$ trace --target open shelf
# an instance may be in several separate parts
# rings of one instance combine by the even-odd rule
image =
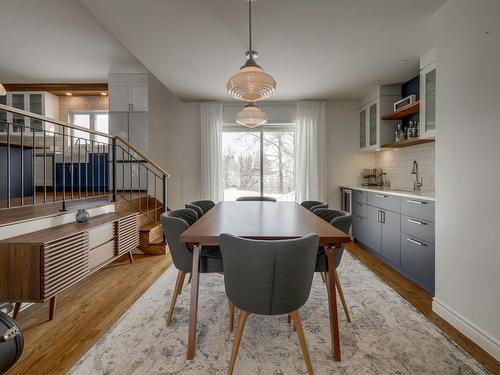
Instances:
[[[401,119],[408,116],[418,113],[420,108],[419,107],[420,102],[416,100],[416,102],[401,108],[396,111],[393,112],[385,115],[380,118],[383,120],[394,120]]]
[[[428,139],[412,138],[407,140],[406,140],[389,144],[385,144],[380,147],[383,148],[402,148],[420,144],[435,142],[435,139],[427,138]]]

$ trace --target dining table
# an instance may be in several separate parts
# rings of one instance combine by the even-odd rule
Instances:
[[[198,306],[200,255],[202,246],[218,246],[220,235],[226,233],[249,239],[268,240],[278,240],[298,238],[313,233],[318,235],[320,246],[325,248],[327,258],[328,270],[326,280],[328,295],[328,301],[332,357],[337,361],[341,360],[339,325],[336,297],[334,251],[350,241],[350,237],[329,223],[297,203],[281,201],[276,202],[262,201],[222,201],[217,204],[181,234],[180,241],[186,243],[193,253],[192,262],[191,288],[187,354],[187,360],[194,359],[196,348],[197,314]]]

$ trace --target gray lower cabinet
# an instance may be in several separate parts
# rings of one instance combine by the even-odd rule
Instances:
[[[377,255],[385,262],[403,274],[428,291],[434,293],[434,202],[366,191],[359,192],[353,191],[353,217],[352,234],[354,239]]]
[[[401,268],[404,274],[433,294],[434,290],[435,268],[434,264],[435,254],[435,249],[433,244],[417,239],[402,232],[401,237]]]
[[[377,207],[367,206],[367,229],[366,238],[364,244],[370,248],[370,249],[378,254],[382,253],[381,252],[381,239],[382,231],[381,232],[380,211]]]
[[[400,214],[389,211],[381,211],[382,222],[381,227],[381,256],[393,266],[398,267],[400,266],[400,237],[401,233],[400,226]]]

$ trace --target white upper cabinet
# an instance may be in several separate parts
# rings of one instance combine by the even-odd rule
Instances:
[[[393,143],[397,124],[392,121],[383,121],[380,117],[393,111],[393,103],[401,98],[401,85],[388,85],[377,87],[372,93],[361,100],[359,111],[360,111],[360,151],[374,151],[380,148],[382,144]]]
[[[139,73],[135,74],[130,73],[113,73],[109,75],[108,89],[109,91],[109,112],[148,112],[148,74]]]
[[[436,49],[432,49],[420,58],[420,138],[434,138],[436,129]]]
[[[56,96],[47,92],[39,92],[8,92],[5,99],[6,104],[15,108],[23,110],[47,117],[57,119],[59,115],[59,102]],[[14,124],[10,130],[14,132],[21,132],[21,127],[15,125],[24,125],[23,131],[27,133],[34,131],[40,134],[43,130],[54,131],[54,125],[40,120],[26,117],[16,114],[8,113],[3,118],[9,123]],[[4,125],[1,130],[2,131],[7,131]]]

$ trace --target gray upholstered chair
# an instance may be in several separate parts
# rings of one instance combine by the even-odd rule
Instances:
[[[190,203],[188,203],[184,205],[186,209],[190,209],[194,210],[197,214],[198,218],[200,218],[204,213],[202,209],[200,207]]]
[[[328,208],[328,203],[323,202],[319,201],[303,201],[301,204],[303,207],[313,212],[317,209],[323,208]]]
[[[264,201],[275,202],[277,201],[276,198],[264,196],[245,196],[243,197],[239,197],[235,200],[238,201]]]
[[[166,323],[168,327],[171,322],[173,313],[178,295],[181,293],[186,273],[191,273],[192,267],[192,253],[185,243],[179,241],[180,235],[191,225],[196,221],[197,215],[195,211],[190,209],[181,209],[161,214],[161,222],[174,265],[178,270],[177,278]],[[200,273],[218,273],[223,272],[223,264],[219,249],[218,247],[202,247],[200,259]]]
[[[298,310],[306,303],[310,293],[316,261],[319,238],[314,233],[298,239],[271,241],[250,240],[241,238],[228,234],[221,234],[220,239],[220,246],[224,264],[224,277],[226,293],[231,303],[240,309],[237,333],[235,337],[228,371],[228,375],[233,373],[246,320],[249,314],[270,315],[291,314],[309,374],[313,373],[311,362]]]
[[[196,206],[200,208],[202,212],[202,215],[198,216],[200,217],[204,214],[208,212],[209,210],[215,206],[215,204],[213,201],[209,200],[197,200],[199,201],[194,201],[188,204],[191,205]],[[188,207],[191,208],[193,207]]]
[[[328,209],[320,209],[313,212],[317,215],[327,221],[338,229],[347,234],[349,233],[352,223],[352,215],[344,211]],[[327,257],[324,248],[320,247],[318,252],[315,270],[315,272],[320,272],[323,281],[326,281],[328,269]],[[334,272],[335,281],[334,281],[348,322],[352,321],[351,320],[341,284],[337,272]],[[344,250],[344,244],[340,249],[336,249],[334,253],[334,258],[335,270],[340,265]]]

